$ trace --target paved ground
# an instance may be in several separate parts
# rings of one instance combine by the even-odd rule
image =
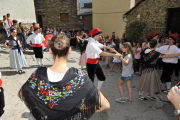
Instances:
[[[138,93],[136,90],[140,76],[135,74],[132,84],[133,92],[133,104],[125,103],[117,103],[114,99],[120,97],[120,94],[118,90],[117,84],[120,74],[117,64],[114,69],[117,72],[109,72],[109,69],[105,69],[104,65],[104,61],[100,61],[100,63],[106,76],[106,81],[101,90],[104,94],[109,100],[111,107],[110,109],[104,112],[94,115],[90,120],[178,120],[174,115],[174,108],[171,104],[167,99],[167,94],[161,93],[163,94],[156,94],[157,101],[146,100],[148,101],[141,101],[137,99]],[[3,120],[33,120],[33,117],[29,113],[29,111],[21,100],[17,96],[18,91],[28,78],[30,75],[37,67],[33,52],[31,51],[27,51],[24,53],[28,64],[24,69],[27,73],[22,75],[17,74],[16,69],[9,69],[9,50],[3,50],[0,43],[0,70],[2,73],[3,87],[5,91],[5,113],[3,116]],[[78,66],[79,58],[80,54],[74,50],[70,56],[69,55],[68,62],[68,67],[76,67],[81,68]],[[53,64],[52,56],[47,52],[45,52],[43,61],[45,66],[49,67]],[[124,83],[124,91],[127,98],[128,96],[128,92]],[[95,85],[97,85],[97,78],[95,81]],[[162,72],[158,71],[160,77],[161,73]]]

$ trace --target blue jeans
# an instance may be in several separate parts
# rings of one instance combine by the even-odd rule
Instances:
[[[10,29],[7,29],[6,35],[7,39],[10,35],[10,32],[9,34]]]
[[[120,76],[120,79],[125,82],[125,81],[130,80],[132,80],[134,76],[134,73],[132,74],[127,77]]]
[[[25,33],[20,33],[19,35],[22,42],[22,48],[25,49],[26,49],[26,42]]]

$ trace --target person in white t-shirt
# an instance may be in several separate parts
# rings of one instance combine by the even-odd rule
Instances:
[[[133,53],[131,44],[129,42],[125,42],[124,44],[123,42],[122,50],[122,54],[120,58],[122,62],[123,68],[122,73],[119,79],[118,84],[119,91],[121,95],[121,98],[117,98],[116,101],[119,102],[124,102],[129,101],[127,102],[132,103],[132,90],[131,83],[133,79],[134,74],[133,65],[134,55]],[[124,95],[123,86],[122,86],[125,81],[126,83],[126,84],[128,91],[129,97],[127,100]]]
[[[178,57],[174,57],[172,58],[163,58],[162,61],[164,62],[163,67],[163,72],[161,76],[161,79],[162,83],[166,83],[167,85],[167,87],[165,91],[163,92],[167,92],[165,93],[169,92],[169,91],[171,88],[171,77],[170,77],[175,64],[177,64],[178,60]],[[160,52],[162,54],[173,54],[180,53],[180,49],[175,45],[176,43],[176,41],[178,37],[176,34],[172,34],[169,38],[168,42],[169,44],[170,45],[165,45],[161,47],[157,48],[156,47],[156,51]]]

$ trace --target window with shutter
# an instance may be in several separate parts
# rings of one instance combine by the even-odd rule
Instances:
[[[68,15],[68,13],[60,13],[60,20],[69,20]]]

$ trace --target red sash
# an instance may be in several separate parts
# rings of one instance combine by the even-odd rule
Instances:
[[[88,58],[87,61],[87,63],[92,64],[98,64],[98,58],[94,59]]]
[[[43,45],[39,44],[33,44],[37,46],[33,46],[36,47],[41,47]]]

